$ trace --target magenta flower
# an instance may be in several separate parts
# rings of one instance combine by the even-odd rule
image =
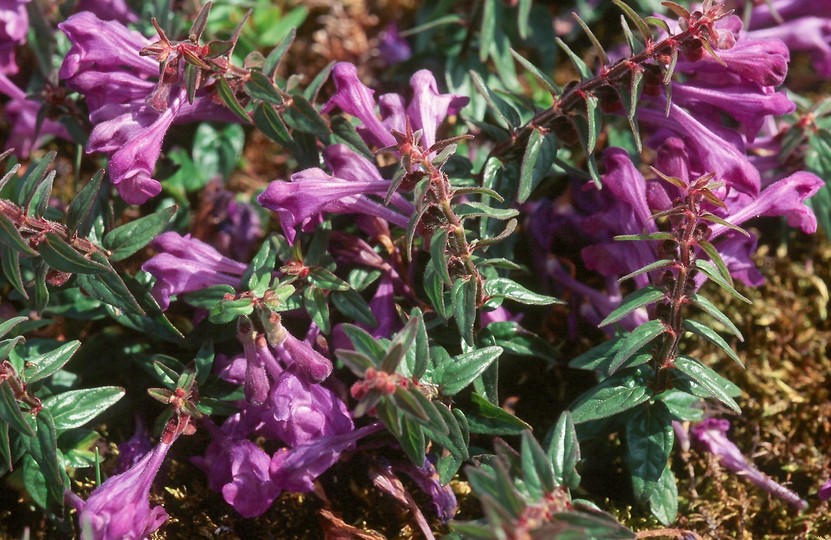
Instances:
[[[400,36],[396,23],[394,21],[387,26],[387,28],[379,34],[378,51],[381,58],[387,65],[391,66],[406,61],[413,55],[410,47],[406,40]]]
[[[149,498],[151,487],[171,444],[161,442],[126,472],[112,476],[94,490],[86,501],[69,492],[67,497],[79,512],[79,523],[82,533],[81,540],[104,540],[143,539],[158,529],[166,520],[168,515],[161,506],[150,507]]]
[[[436,131],[439,125],[447,116],[456,114],[469,102],[469,98],[452,94],[442,94],[438,92],[436,80],[432,73],[427,70],[419,70],[411,78],[410,82],[413,92],[413,97],[407,109],[407,115],[413,129],[422,130],[421,146],[428,150],[436,141]]]
[[[15,48],[25,42],[29,24],[26,4],[31,0],[0,0],[0,74],[16,74],[19,70],[15,57]]]
[[[151,274],[156,278],[152,293],[162,309],[167,309],[171,296],[186,292],[197,291],[211,286],[224,284],[236,287],[240,286],[241,278],[247,267],[243,264],[223,256],[213,247],[187,235],[183,237],[174,232],[167,232],[157,237],[151,245],[160,252],[142,265],[142,270]]]
[[[138,16],[132,11],[124,0],[79,0],[77,7],[78,12],[88,11],[93,13],[102,20],[115,20],[124,23],[134,23],[138,21]]]
[[[823,501],[828,500],[831,496],[831,479],[829,479],[820,489],[818,493],[818,497]]]
[[[728,470],[749,480],[754,484],[799,510],[807,509],[808,504],[792,491],[779,484],[754,467],[744,456],[735,444],[728,439],[726,435],[731,423],[727,420],[711,418],[697,424],[691,428],[691,437],[701,448],[717,457],[722,465]]]
[[[44,139],[50,136],[56,136],[68,140],[72,140],[65,128],[60,123],[48,118],[44,118],[37,132],[37,116],[42,104],[37,101],[28,98],[26,94],[4,75],[0,72],[0,94],[7,95],[10,99],[5,105],[5,113],[13,126],[5,144],[5,148],[14,148],[16,156],[26,159],[32,151],[40,146]]]
[[[336,87],[336,93],[323,107],[322,112],[329,112],[336,106],[345,112],[359,119],[363,124],[364,131],[361,135],[371,144],[381,147],[393,146],[396,141],[390,132],[382,125],[375,112],[375,106],[374,91],[370,89],[359,80],[356,67],[350,63],[342,62],[335,65],[332,70],[332,78]]]
[[[320,382],[326,379],[331,373],[333,369],[331,361],[313,349],[311,345],[306,341],[300,340],[287,332],[284,340],[277,348],[278,355],[282,359],[286,366],[294,367],[297,373],[304,376],[308,380],[312,382]]]

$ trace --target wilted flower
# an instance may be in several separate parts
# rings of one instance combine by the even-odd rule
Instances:
[[[807,508],[808,504],[796,494],[768,477],[748,462],[737,446],[727,438],[726,434],[730,427],[730,421],[722,419],[708,419],[697,424],[691,428],[691,438],[705,450],[718,458],[720,463],[728,470],[746,478],[756,485],[775,496],[780,498],[796,509],[803,510]]]

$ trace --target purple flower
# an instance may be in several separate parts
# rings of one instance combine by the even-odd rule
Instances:
[[[716,456],[721,464],[728,470],[746,478],[759,487],[779,498],[798,510],[803,510],[807,508],[808,504],[792,491],[779,484],[754,467],[742,454],[738,447],[727,438],[726,434],[730,427],[730,421],[722,419],[708,419],[697,424],[691,428],[692,439],[704,450]]]
[[[153,449],[147,430],[140,415],[136,413],[135,418],[136,429],[134,433],[130,439],[118,445],[118,456],[115,467],[115,472],[120,473],[124,472],[135,465],[140,459]]]
[[[354,426],[344,402],[329,389],[298,376],[291,370],[286,370],[275,383],[270,396],[269,409],[263,416],[268,430],[290,447],[295,447],[322,437],[344,434],[353,430]]]
[[[390,132],[382,125],[375,112],[374,91],[370,89],[359,80],[356,67],[350,63],[342,62],[336,64],[332,70],[332,78],[336,87],[335,95],[324,105],[322,112],[328,112],[336,106],[345,112],[361,120],[366,131],[362,134],[371,144],[381,147],[393,146],[396,141]]]
[[[152,293],[162,309],[167,309],[171,296],[185,292],[197,291],[211,286],[224,284],[239,288],[241,279],[247,267],[243,264],[223,256],[213,247],[188,235],[184,237],[174,232],[167,232],[157,237],[151,245],[160,252],[142,265],[142,270],[151,274],[156,278]]]
[[[406,40],[400,36],[397,25],[393,20],[379,36],[378,51],[382,60],[388,65],[394,65],[406,61],[413,55],[410,47]]]
[[[356,213],[374,215],[403,227],[407,226],[410,215],[404,215],[370,199],[366,195],[370,194],[384,196],[389,188],[389,182],[382,179],[357,180],[353,181],[333,176],[318,168],[310,168],[291,175],[291,182],[277,181],[271,182],[264,192],[258,196],[258,201],[263,207],[277,212],[283,232],[289,242],[293,242],[296,234],[294,229],[296,225],[305,223],[321,212],[336,213]]]
[[[828,500],[831,496],[831,479],[829,479],[820,489],[818,493],[818,497],[823,501]]]
[[[124,0],[80,0],[77,4],[77,11],[80,12],[86,11],[94,13],[98,17],[103,20],[115,20],[124,23],[134,23],[138,21],[138,17],[129,7]]]
[[[126,472],[112,476],[94,490],[85,502],[75,494],[68,493],[68,498],[79,512],[79,521],[83,540],[103,540],[142,539],[147,537],[161,526],[168,516],[161,506],[150,507],[149,498],[151,486],[170,447],[170,443],[160,442],[157,446]]]
[[[679,62],[679,69],[684,72],[688,71],[703,73],[722,73],[726,71],[738,75],[744,80],[766,86],[780,86],[784,81],[787,73],[790,56],[787,45],[779,39],[748,39],[744,37],[736,41],[733,47],[715,51],[720,59],[726,64],[726,68],[711,56],[707,55],[696,63]]]
[[[413,90],[413,97],[407,109],[407,114],[413,128],[422,130],[421,146],[428,150],[436,141],[436,131],[439,124],[449,115],[457,114],[461,108],[470,101],[466,96],[458,96],[451,94],[442,94],[438,92],[436,80],[431,72],[427,70],[419,70],[411,78],[410,84]]]
[[[273,481],[284,490],[296,492],[311,492],[314,488],[314,480],[335,464],[340,458],[342,453],[351,447],[360,439],[384,428],[381,424],[377,423],[366,426],[345,434],[320,437],[312,441],[290,449],[278,450],[272,458],[269,470],[270,475]]]
[[[26,4],[31,0],[0,0],[0,74],[6,74],[13,75],[19,71],[14,54],[17,46],[25,42],[29,24]]]
[[[16,155],[24,159],[28,157],[32,150],[38,148],[42,143],[44,138],[53,135],[68,140],[72,140],[65,128],[60,123],[48,118],[44,118],[37,132],[37,117],[42,104],[34,100],[28,99],[27,95],[4,75],[0,72],[0,93],[4,94],[11,99],[5,105],[5,112],[13,127],[5,144],[6,148],[14,148]]]
[[[324,380],[331,374],[333,367],[330,360],[314,350],[308,342],[299,340],[291,334],[287,332],[283,341],[277,348],[278,354],[287,366],[292,366],[309,381],[314,382],[320,382]]]

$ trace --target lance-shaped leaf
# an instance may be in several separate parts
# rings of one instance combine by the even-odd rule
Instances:
[[[100,169],[73,199],[68,208],[64,222],[67,228],[69,234],[77,233],[84,237],[89,231],[91,227],[104,175],[104,170]]]
[[[640,32],[643,38],[645,43],[651,42],[653,38],[651,31],[645,21],[629,6],[621,0],[613,0],[614,4],[623,11],[627,18],[629,18],[636,26]]]
[[[26,215],[37,218],[41,218],[48,207],[49,198],[52,192],[53,182],[56,175],[56,171],[52,170],[46,176],[38,185],[34,191],[31,198],[28,202],[26,209]]]
[[[469,73],[476,89],[484,98],[490,110],[501,125],[510,132],[517,126],[521,124],[520,116],[514,108],[504,100],[491,91],[477,72],[471,70]]]
[[[253,98],[275,105],[282,105],[284,100],[281,94],[275,89],[273,81],[261,72],[256,70],[250,70],[250,79],[245,83],[244,88],[245,92]]]
[[[114,270],[107,259],[102,253],[94,252],[91,257],[98,263],[107,266],[107,272],[96,275],[81,274],[77,276],[78,284],[85,293],[92,297],[119,309],[141,316],[146,315],[145,311],[141,308],[132,293],[118,273]]]
[[[152,214],[124,224],[106,234],[103,239],[103,246],[111,252],[110,256],[111,260],[120,261],[135,253],[146,245],[163,231],[179,208],[176,204],[162,209]]]
[[[23,377],[27,384],[41,380],[55,373],[65,365],[75,353],[81,345],[80,341],[75,340],[67,343],[49,352],[33,357],[26,358],[26,366],[23,372]]]
[[[539,129],[534,128],[531,133],[525,150],[520,170],[520,180],[518,188],[517,199],[519,203],[525,202],[549,171],[557,155],[557,140],[553,134],[545,134]]]
[[[373,327],[377,326],[378,322],[369,305],[359,293],[351,289],[344,291],[334,291],[329,295],[329,299],[336,310],[347,317],[357,322]]]
[[[695,293],[690,296],[690,301],[722,324],[734,335],[741,341],[745,341],[741,333],[732,321],[711,302],[707,298]]]
[[[533,292],[512,280],[507,278],[493,278],[486,281],[484,286],[485,294],[491,297],[500,297],[507,298],[528,305],[547,305],[556,303],[563,304],[563,301],[553,297],[539,294]]]
[[[588,37],[591,42],[597,56],[600,61],[602,66],[607,66],[609,62],[608,56],[597,38],[585,22],[579,17],[577,13],[572,12],[572,17],[576,20]]]
[[[308,99],[300,94],[295,94],[291,96],[291,105],[286,112],[284,118],[287,124],[296,130],[314,135],[318,137],[327,137],[332,133],[328,125]]]
[[[514,49],[510,49],[511,54],[517,62],[521,65],[539,81],[548,91],[553,96],[559,95],[562,91],[562,88],[552,81],[552,79],[546,75]]]
[[[582,59],[573,52],[564,41],[556,37],[555,41],[563,50],[567,55],[577,70],[583,81],[593,78],[593,74],[591,70]]]
[[[637,105],[639,102],[643,87],[643,70],[638,66],[634,66],[630,72],[630,84],[628,88],[624,85],[617,85],[616,88],[621,99],[636,145],[638,152],[642,152],[642,142],[640,136],[640,130],[637,123]]]
[[[421,426],[407,416],[401,417],[401,434],[398,440],[405,453],[410,459],[412,463],[419,466],[423,465],[425,454],[426,438]]]
[[[45,240],[38,245],[39,252],[43,260],[51,267],[57,270],[70,273],[85,274],[97,274],[108,271],[108,267],[85,257],[64,241],[61,237],[54,233],[50,232],[45,235]]]
[[[569,368],[596,371],[607,372],[612,360],[621,346],[623,339],[622,337],[615,337],[610,340],[600,344],[572,359],[568,364]]]
[[[734,385],[721,376],[713,370],[699,361],[687,356],[679,356],[675,361],[675,369],[687,375],[710,395],[700,397],[714,397],[729,407],[738,414],[741,414],[741,409],[735,401],[730,395]]]
[[[663,472],[649,499],[650,510],[653,514],[663,525],[668,526],[672,524],[676,518],[678,510],[678,493],[675,476],[672,471],[671,467],[667,466]]]
[[[296,35],[296,28],[292,27],[288,34],[283,39],[268,55],[263,66],[263,73],[269,77],[273,77],[276,70],[282,58],[294,40]]]
[[[442,368],[434,372],[434,382],[438,384],[443,395],[450,396],[454,395],[465,388],[487,369],[503,352],[502,347],[488,346],[455,356],[452,362],[443,364]]]
[[[593,153],[589,151],[591,139],[590,128],[588,120],[579,114],[575,114],[568,117],[576,131],[578,135],[579,140],[587,158],[587,164],[589,175],[595,185],[598,189],[602,189],[602,181],[597,161]],[[595,124],[595,128],[599,130],[599,121]],[[565,165],[559,160],[555,160],[561,166]]]
[[[700,270],[706,275],[715,283],[734,297],[749,304],[753,302],[738,292],[723,276],[715,265],[709,261],[700,259],[696,259],[694,263],[695,267]]]
[[[560,416],[551,433],[547,450],[547,454],[553,468],[555,484],[559,486],[563,485],[575,490],[580,484],[580,476],[576,469],[580,459],[580,448],[573,419],[570,411],[565,411]]]
[[[28,169],[26,174],[20,184],[15,201],[19,207],[27,207],[46,176],[46,171],[51,165],[57,155],[55,151],[50,151],[47,155],[40,159],[35,165]]]
[[[630,50],[630,54],[634,55],[641,51],[642,49],[634,37],[628,23],[627,23],[625,15],[620,16],[621,25],[625,38]]]
[[[241,120],[246,124],[250,123],[251,119],[248,114],[239,102],[225,77],[220,76],[216,78],[215,87],[220,98],[227,108]]]
[[[518,435],[532,428],[526,422],[495,404],[491,403],[487,398],[477,393],[471,393],[471,404],[475,407],[467,413],[468,424],[471,433],[494,435]]]
[[[0,338],[2,338],[15,327],[24,321],[28,320],[28,318],[24,316],[17,316],[6,320],[0,323]]]
[[[683,328],[690,332],[706,339],[718,347],[740,366],[744,368],[745,366],[737,354],[723,338],[716,332],[705,325],[696,321],[687,318],[682,324]]]
[[[674,265],[674,261],[669,259],[664,259],[656,261],[645,266],[618,279],[618,282],[622,282],[633,277],[659,269],[667,267]]]
[[[50,506],[61,508],[64,502],[65,482],[66,475],[64,468],[59,461],[56,427],[49,410],[44,408],[34,419],[30,419],[32,424],[36,425],[36,436],[24,438],[25,445],[32,457],[38,465],[38,471],[42,475],[46,485],[46,503]]]
[[[729,285],[733,286],[733,279],[726,265],[718,251],[710,242],[704,241],[699,241],[698,244],[701,248],[710,258],[717,268],[722,277],[726,280]]]
[[[485,0],[483,4],[483,12],[480,33],[479,60],[483,63],[487,61],[491,47],[493,43],[496,30],[496,22],[497,0]]]
[[[429,345],[429,341],[422,311],[416,306],[411,312],[410,317],[410,321],[414,321],[415,327],[415,334],[414,341],[415,347],[410,349],[414,351],[414,359],[411,374],[416,380],[420,380],[424,375],[429,365],[430,360]]]
[[[70,391],[55,395],[45,399],[42,406],[50,411],[54,419],[55,429],[61,430],[81,427],[118,401],[125,395],[125,390],[119,387],[109,386]]]
[[[618,321],[640,308],[651,304],[665,298],[665,292],[659,288],[654,286],[648,286],[631,293],[622,299],[621,304],[608,315],[598,326],[603,327]]]
[[[0,246],[0,264],[2,267],[3,274],[16,291],[26,299],[30,298],[23,283],[20,263],[19,252],[6,246]]]
[[[674,431],[672,425],[672,418],[665,404],[659,401],[652,404],[641,407],[630,416],[626,424],[627,454],[634,494],[638,501],[645,502],[652,496],[667,465],[674,441]]]
[[[657,241],[672,240],[675,238],[673,234],[668,232],[657,232],[653,233],[648,233],[632,235],[618,235],[613,237],[614,240],[619,241],[633,241],[652,240]]]
[[[255,126],[268,137],[293,153],[297,153],[297,145],[290,135],[286,126],[281,118],[271,105],[264,103],[260,103],[255,109],[253,119]]]
[[[314,322],[321,330],[324,334],[328,334],[330,330],[330,317],[328,303],[323,290],[314,286],[308,286],[303,293],[304,306]]]
[[[30,437],[35,437],[35,431],[28,422],[15,397],[12,389],[8,381],[4,381],[0,383],[0,419],[6,422],[15,430]]]
[[[623,365],[635,354],[648,344],[660,336],[667,332],[668,328],[662,320],[651,320],[641,325],[621,340],[617,352],[613,358],[608,369],[608,373],[614,373]],[[650,355],[646,355],[648,360]]]
[[[451,294],[453,305],[453,314],[460,332],[464,340],[470,345],[474,345],[474,327],[477,316],[476,299],[477,283],[475,278],[458,278],[453,285]]]
[[[580,396],[571,407],[573,421],[577,424],[592,420],[609,417],[635,407],[647,401],[653,393],[649,387],[649,374],[653,371],[647,366],[637,366],[617,373],[605,379],[597,385]]]
[[[448,262],[447,245],[448,229],[442,228],[433,233],[430,242],[431,265],[436,273],[448,286],[452,286],[453,282],[449,273]]]
[[[29,246],[27,242],[23,238],[13,223],[5,216],[0,213],[0,243],[4,244],[17,252],[24,253],[31,256],[36,256],[37,252]]]

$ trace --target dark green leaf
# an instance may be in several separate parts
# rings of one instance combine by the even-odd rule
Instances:
[[[753,301],[742,295],[726,280],[713,263],[712,262],[700,259],[695,259],[694,267],[700,270],[715,283],[734,297],[751,305]]]
[[[21,410],[8,380],[0,383],[0,419],[6,422],[15,430],[30,437],[35,437],[35,431],[27,421],[26,416]]]
[[[497,0],[484,0],[483,5],[483,13],[480,34],[479,59],[482,63],[487,61],[492,44],[494,40],[494,35],[496,31],[496,20]]]
[[[350,324],[343,324],[340,327],[349,338],[357,352],[365,354],[374,361],[373,367],[378,366],[386,353],[384,347],[370,334],[361,328]]]
[[[709,396],[717,399],[729,407],[738,414],[741,414],[741,409],[735,401],[730,395],[733,385],[713,370],[694,359],[686,356],[679,356],[675,361],[675,368],[688,376],[704,390]]]
[[[645,21],[629,6],[621,0],[613,0],[614,4],[623,11],[627,18],[628,18],[636,25],[640,32],[645,43],[649,43],[653,39],[651,31]]]
[[[533,485],[537,496],[541,497],[545,494],[553,492],[556,486],[554,471],[551,463],[548,457],[538,442],[530,431],[524,431],[522,435],[521,451],[523,476],[527,487],[531,487]]]
[[[471,402],[475,409],[468,411],[467,417],[470,432],[479,434],[498,435],[518,435],[532,428],[527,423],[500,407],[492,403],[486,398],[477,393],[471,393]]]
[[[56,172],[52,169],[40,183],[35,190],[30,201],[28,203],[26,210],[26,215],[37,218],[41,218],[46,211],[51,193]]]
[[[649,233],[633,235],[618,235],[614,237],[614,240],[619,241],[630,241],[653,240],[659,241],[672,240],[675,238],[673,234],[666,232],[659,232],[655,233]]]
[[[108,260],[103,254],[96,252],[92,254],[93,260],[109,268],[108,272],[94,276],[81,274],[77,276],[79,286],[88,295],[123,311],[141,316],[146,315],[145,311],[140,307],[132,293],[123,280],[109,264]]]
[[[0,213],[0,243],[4,244],[15,251],[24,253],[31,256],[36,256],[38,253],[28,245],[12,222],[4,215]]]
[[[429,416],[413,393],[420,393],[418,389],[411,390],[398,387],[394,393],[390,396],[397,409],[398,410],[409,417],[413,420],[420,423],[425,423],[429,422]]]
[[[28,294],[23,283],[19,257],[19,253],[12,248],[0,245],[0,263],[2,266],[3,274],[16,291],[22,295],[25,300],[29,298]]]
[[[87,274],[99,274],[108,270],[107,266],[91,260],[87,258],[72,247],[56,234],[50,232],[45,235],[45,240],[38,245],[39,252],[44,261],[51,267],[57,270],[70,273]]]
[[[269,78],[261,72],[254,70],[249,71],[250,79],[245,83],[244,88],[245,92],[253,98],[276,105],[282,105],[283,99],[280,93],[275,89],[274,84]]]
[[[486,203],[472,201],[462,203],[456,206],[454,210],[457,215],[462,218],[467,218],[484,217],[502,220],[510,219],[519,215],[519,211],[511,208],[495,208],[487,205]]]
[[[250,315],[254,309],[251,298],[240,298],[233,300],[224,300],[215,305],[210,311],[209,320],[215,324],[224,324],[235,320],[240,316]]]
[[[31,356],[26,358],[27,365],[23,372],[23,377],[27,384],[33,383],[48,377],[63,367],[75,353],[81,345],[80,341],[75,340],[67,343],[49,352],[36,356]]]
[[[645,365],[619,372],[607,378],[579,397],[571,407],[573,421],[577,424],[611,416],[635,407],[647,401],[653,393],[649,387],[649,380],[648,373],[652,370],[644,369]]]
[[[588,139],[586,143],[586,149],[587,155],[593,154],[596,146],[597,138],[601,129],[601,119],[599,107],[599,101],[597,97],[592,94],[587,94],[585,99],[586,103],[586,107],[588,127]]]
[[[496,95],[491,91],[477,72],[471,70],[469,73],[476,89],[484,98],[489,108],[495,117],[502,126],[509,131],[512,131],[514,127],[521,124],[521,119],[514,107],[509,104],[504,100]]]
[[[580,460],[580,448],[573,419],[570,412],[565,411],[560,416],[551,433],[547,451],[548,457],[553,468],[555,485],[565,485],[572,490],[578,487],[581,479],[576,467]]]
[[[667,465],[674,441],[674,433],[672,425],[672,418],[664,403],[659,401],[639,408],[629,417],[626,425],[627,453],[634,493],[637,500],[645,503],[652,496]]]
[[[64,222],[67,228],[69,234],[77,233],[84,236],[89,232],[98,201],[104,173],[104,169],[100,169],[72,200],[67,210],[66,217]]]
[[[563,90],[547,76],[529,61],[513,49],[509,50],[514,59],[518,62],[540,82],[552,96],[559,95]]]
[[[703,403],[700,397],[693,395],[682,390],[668,390],[658,395],[655,399],[663,402],[675,419],[685,421],[701,421],[704,417],[704,411],[702,407]]]
[[[419,381],[423,377],[430,363],[429,340],[424,322],[424,318],[421,310],[417,306],[411,310],[410,320],[415,322],[415,340],[414,355],[415,357],[411,371],[412,377]]]
[[[328,296],[335,309],[350,319],[372,327],[376,327],[378,322],[369,306],[362,296],[354,290],[350,289],[345,291],[334,291]]]
[[[49,410],[43,409],[32,423],[36,424],[37,436],[25,439],[29,452],[37,464],[39,471],[46,483],[46,502],[49,507],[62,508],[64,503],[65,481],[66,474],[59,460],[58,455],[56,427]]]
[[[304,306],[314,322],[321,330],[325,334],[330,333],[330,318],[329,309],[325,293],[321,288],[310,286],[303,291]]]
[[[531,291],[519,284],[507,278],[495,278],[486,280],[484,287],[486,296],[497,297],[503,297],[528,305],[547,305],[556,303],[563,304],[564,302],[556,298],[535,293]]]
[[[321,267],[316,267],[310,270],[309,277],[310,281],[316,286],[322,289],[326,290],[345,291],[350,289],[349,284],[336,276],[335,274]]]
[[[572,17],[576,20],[588,37],[602,66],[607,66],[609,62],[608,56],[597,38],[585,22],[579,17],[577,13],[572,12]]]
[[[716,332],[705,325],[693,320],[687,319],[682,322],[683,328],[690,332],[706,339],[718,347],[740,366],[744,369],[744,365],[737,354],[723,338]]]
[[[239,102],[225,77],[221,76],[216,78],[215,87],[220,98],[227,108],[246,124],[250,123],[251,119],[248,114]]]
[[[296,28],[292,28],[289,32],[273,50],[268,55],[263,66],[263,73],[269,77],[273,77],[276,70],[283,56],[295,39],[296,33]]]
[[[563,42],[560,38],[556,38],[555,41],[563,50],[567,55],[577,70],[582,80],[592,79],[593,73],[583,60],[572,51],[565,42]]]
[[[53,162],[57,154],[55,151],[51,151],[40,159],[31,167],[27,171],[20,184],[18,195],[15,201],[17,205],[21,207],[29,205],[46,176],[46,172]]]
[[[541,130],[533,128],[529,137],[525,150],[521,164],[519,185],[517,199],[519,203],[525,202],[539,182],[540,177],[535,177],[536,165],[545,138]]]
[[[612,359],[617,353],[623,338],[613,338],[579,355],[570,361],[568,365],[571,368],[595,371],[595,370],[607,372]]]
[[[44,408],[49,410],[54,418],[55,429],[61,430],[80,427],[90,421],[123,397],[125,393],[124,388],[109,386],[70,391],[47,398],[43,403]]]
[[[674,265],[674,261],[666,259],[656,261],[645,266],[618,279],[618,282],[622,282],[633,277],[646,273],[650,272],[654,270]]]
[[[454,395],[466,387],[500,356],[503,350],[501,347],[489,346],[456,356],[452,363],[445,364],[439,372],[434,373],[434,382],[440,385],[442,394],[448,396]]]
[[[722,324],[734,335],[741,341],[744,341],[742,334],[729,318],[705,297],[695,293],[690,296],[690,301]]]
[[[445,228],[441,228],[433,233],[430,242],[431,263],[436,273],[448,286],[452,286],[453,282],[449,274],[447,253],[446,249],[447,245],[448,230]]]
[[[338,349],[335,352],[338,359],[345,363],[348,368],[358,377],[363,377],[367,369],[372,368],[377,368],[378,364],[372,360],[366,355],[361,352]]]
[[[703,240],[698,242],[699,247],[707,254],[718,269],[722,277],[733,287],[733,279],[726,265],[718,251],[710,242],[704,241]]]
[[[292,152],[297,152],[297,146],[289,133],[287,128],[281,118],[271,105],[264,103],[260,103],[255,109],[253,119],[255,126],[268,137]]]
[[[314,135],[318,137],[328,137],[331,133],[328,125],[315,108],[303,95],[295,94],[291,98],[291,107],[285,112],[284,119],[288,125],[297,130]]]
[[[453,300],[454,317],[460,332],[463,338],[469,345],[473,345],[474,341],[474,327],[477,316],[476,303],[476,295],[477,283],[474,278],[459,278],[454,282],[451,295]]]
[[[412,463],[418,466],[422,466],[425,458],[425,448],[426,442],[425,435],[420,425],[405,415],[401,420],[402,433],[400,438],[398,439],[405,453],[410,459]]]
[[[28,318],[24,316],[18,316],[7,319],[0,324],[0,338],[2,338],[15,327],[24,321],[28,320]]]
[[[666,466],[649,499],[650,509],[654,516],[665,526],[671,525],[676,519],[678,508],[678,493],[675,477],[670,466]]]
[[[654,286],[648,286],[637,290],[623,298],[620,305],[609,314],[598,326],[602,327],[618,321],[640,308],[651,304],[665,298],[665,292]]]
[[[154,213],[122,225],[106,234],[103,239],[103,246],[111,252],[110,259],[117,261],[122,260],[137,252],[162,232],[178,210],[178,206],[174,205],[162,209]]]
[[[489,336],[494,340],[496,345],[501,346],[507,352],[519,355],[541,358],[551,362],[557,362],[559,357],[554,348],[547,342],[535,334],[525,329],[515,322],[511,321],[503,321],[490,323],[482,334],[483,338]]]
[[[650,320],[637,328],[624,337],[621,341],[617,351],[608,369],[608,373],[614,373],[635,354],[658,337],[667,332],[668,328],[661,320]]]

